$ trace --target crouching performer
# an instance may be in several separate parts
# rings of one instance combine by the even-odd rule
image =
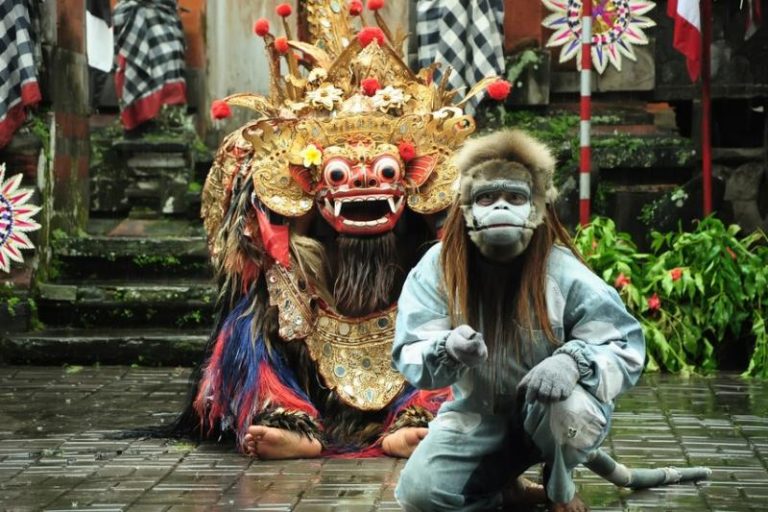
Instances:
[[[637,382],[644,366],[645,346],[641,326],[626,310],[617,293],[584,265],[555,214],[553,175],[555,161],[547,147],[521,131],[503,131],[468,142],[455,159],[461,174],[459,199],[449,212],[442,243],[431,248],[408,276],[400,297],[393,354],[395,365],[413,386],[429,389],[452,385],[455,400],[443,404],[428,433],[404,468],[395,495],[405,510],[492,510],[508,502],[546,499],[552,511],[581,511],[589,509],[576,494],[571,472],[580,463],[616,484],[636,488],[708,477],[707,468],[629,470],[599,449],[609,430],[614,400]],[[544,462],[544,489],[532,487],[519,476],[534,464]]]

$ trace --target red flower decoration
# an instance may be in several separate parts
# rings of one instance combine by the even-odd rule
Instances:
[[[362,47],[367,47],[375,39],[380,47],[384,45],[385,36],[382,30],[378,27],[363,27],[357,35],[358,40]]]
[[[489,96],[491,98],[498,101],[501,101],[506,99],[510,92],[512,87],[511,83],[502,79],[497,80],[488,85],[486,89]]]
[[[232,113],[230,107],[225,101],[221,100],[216,100],[212,102],[211,109],[211,118],[218,120],[230,117]]]
[[[410,142],[406,141],[401,141],[398,145],[398,149],[401,159],[406,163],[412,160],[416,157],[416,150],[414,144]]]
[[[378,10],[384,7],[384,0],[368,0],[367,5],[368,9],[374,11]]]
[[[374,96],[377,91],[382,87],[379,82],[376,78],[370,77],[362,80],[361,85],[363,91],[366,96]]]
[[[622,273],[620,273],[617,277],[614,284],[615,288],[620,289],[621,289],[630,284],[631,282],[630,278],[626,276]]]
[[[671,270],[670,273],[672,281],[676,281],[680,279],[682,275],[682,269],[678,267]]]
[[[292,11],[292,7],[290,4],[286,3],[281,3],[283,4],[279,4],[276,8],[276,12],[279,16],[283,17],[287,17],[291,15]]]
[[[655,292],[652,296],[647,299],[648,308],[653,311],[656,311],[660,309],[661,303],[660,299],[656,293]]]
[[[268,20],[264,18],[260,18],[255,21],[253,29],[254,33],[261,37],[265,36],[269,33],[270,29],[270,25]]]
[[[726,247],[726,249],[728,253],[733,260],[735,260],[737,259],[737,255],[736,254],[730,247]]]
[[[289,49],[288,41],[286,37],[279,37],[275,39],[274,44],[275,49],[280,53],[288,53]]]
[[[353,16],[357,16],[361,14],[363,9],[363,5],[361,0],[351,0],[349,3],[349,14]]]

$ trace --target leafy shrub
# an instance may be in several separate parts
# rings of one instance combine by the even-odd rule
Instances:
[[[655,370],[661,368],[674,372],[710,371],[718,368],[717,353],[728,348],[723,346],[726,340],[739,339],[747,330],[756,342],[745,375],[768,378],[768,337],[765,320],[768,315],[768,248],[765,234],[757,232],[739,239],[739,227],[734,225],[726,227],[717,218],[709,217],[700,222],[693,232],[652,233],[652,253],[638,253],[629,235],[617,232],[611,219],[597,218],[589,225],[578,230],[575,239],[577,247],[593,270],[607,282],[616,287],[630,311],[641,322],[647,343],[648,369]]]

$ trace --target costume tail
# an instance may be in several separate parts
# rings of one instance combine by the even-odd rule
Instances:
[[[678,468],[671,467],[652,469],[631,469],[617,462],[603,450],[599,449],[594,452],[592,459],[583,464],[589,469],[603,478],[618,486],[634,489],[643,489],[658,486],[703,480],[709,479],[712,473],[711,469],[704,467]]]

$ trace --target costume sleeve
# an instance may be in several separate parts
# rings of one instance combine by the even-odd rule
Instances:
[[[604,403],[609,403],[616,397],[635,385],[643,369],[645,356],[645,342],[640,324],[626,309],[617,292],[579,262],[578,267],[572,275],[576,275],[566,295],[563,319],[566,343],[554,353],[568,353],[574,358],[579,368],[581,385]]]
[[[398,310],[393,348],[393,364],[413,386],[423,389],[432,389],[449,386],[457,381],[468,368],[454,359],[447,353],[445,345],[451,326],[447,308],[447,302],[440,287],[439,252],[440,244],[430,249],[409,274],[404,284],[398,304]]]

